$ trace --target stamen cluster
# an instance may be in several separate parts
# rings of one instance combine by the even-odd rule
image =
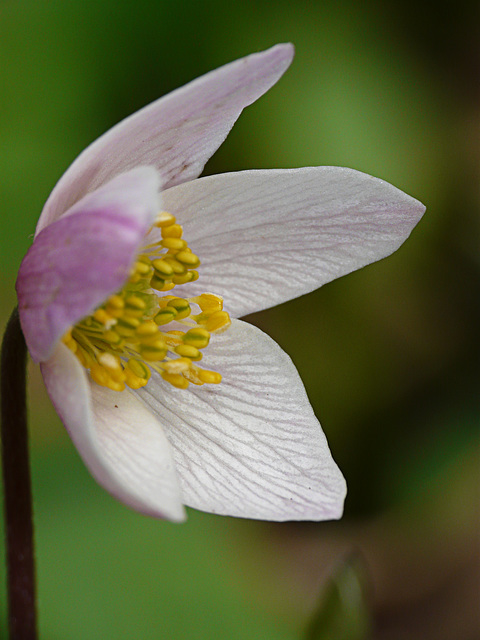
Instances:
[[[161,229],[162,240],[143,248],[132,268],[129,279],[119,292],[111,296],[89,316],[80,321],[65,334],[63,341],[77,357],[96,383],[120,392],[127,386],[135,390],[146,385],[151,376],[152,369],[160,373],[164,380],[176,387],[185,389],[190,384],[219,383],[222,377],[219,373],[200,368],[196,363],[202,359],[202,351],[209,343],[211,334],[225,330],[230,324],[229,314],[224,311],[222,298],[210,293],[188,298],[171,295],[157,295],[171,291],[174,287],[199,279],[196,269],[201,263],[182,238],[183,230],[171,214],[162,211],[153,225]]]

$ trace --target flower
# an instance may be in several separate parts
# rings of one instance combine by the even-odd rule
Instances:
[[[356,171],[334,167],[248,171],[198,178],[206,162],[226,136],[242,110],[275,84],[293,59],[293,47],[286,43],[228,64],[167,95],[118,124],[82,152],[56,185],[40,216],[34,241],[21,265],[17,281],[20,319],[31,357],[39,363],[49,396],[89,470],[100,484],[120,500],[144,514],[179,521],[185,518],[184,505],[219,514],[274,520],[321,520],[341,517],[346,483],[334,461],[293,363],[270,337],[237,317],[290,300],[397,250],[422,216],[425,207],[390,184]]]

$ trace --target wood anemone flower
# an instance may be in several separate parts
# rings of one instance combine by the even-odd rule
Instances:
[[[21,324],[31,356],[40,366],[50,398],[84,461],[98,482],[121,501],[144,514],[181,522],[185,517],[184,505],[218,514],[272,520],[323,520],[341,517],[346,484],[332,456],[293,363],[277,344],[262,331],[236,318],[305,294],[334,279],[390,254],[403,243],[424,212],[423,205],[385,182],[353,170],[331,167],[230,173],[197,179],[205,164],[224,139],[243,109],[275,84],[293,59],[293,47],[286,43],[226,65],[165,96],[112,128],[79,156],[56,185],[41,214],[33,244],[21,264],[17,284]]]

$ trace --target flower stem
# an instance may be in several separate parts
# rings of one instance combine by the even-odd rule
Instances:
[[[26,373],[27,351],[19,320],[18,309],[15,308],[8,323],[3,340],[1,358],[1,428],[6,544],[9,635],[10,640],[37,640],[36,624],[35,575],[31,484],[28,451],[28,437],[26,399]]]

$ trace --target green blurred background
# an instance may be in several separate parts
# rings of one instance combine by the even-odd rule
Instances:
[[[236,520],[190,511],[188,522],[182,526],[148,519],[126,509],[97,486],[85,470],[47,399],[37,367],[30,367],[30,401],[41,637],[49,640],[190,638],[291,639],[300,637],[317,605],[322,586],[345,555],[356,549],[361,557],[375,640],[471,640],[480,638],[478,613],[479,563],[479,421],[480,217],[479,3],[441,2],[432,7],[408,1],[231,3],[187,0],[15,2],[0,3],[0,203],[2,215],[0,279],[2,327],[15,303],[14,280],[43,204],[60,175],[83,148],[113,124],[149,102],[222,63],[286,40],[296,44],[295,63],[276,87],[244,113],[224,145],[206,167],[206,173],[255,168],[337,165],[352,167],[387,180],[426,204],[428,212],[408,242],[394,256],[335,282],[304,298],[248,318],[275,338],[294,359],[349,487],[345,516],[341,522],[284,524]],[[1,605],[0,624],[5,628],[5,609]],[[6,600],[2,578],[0,601]]]

